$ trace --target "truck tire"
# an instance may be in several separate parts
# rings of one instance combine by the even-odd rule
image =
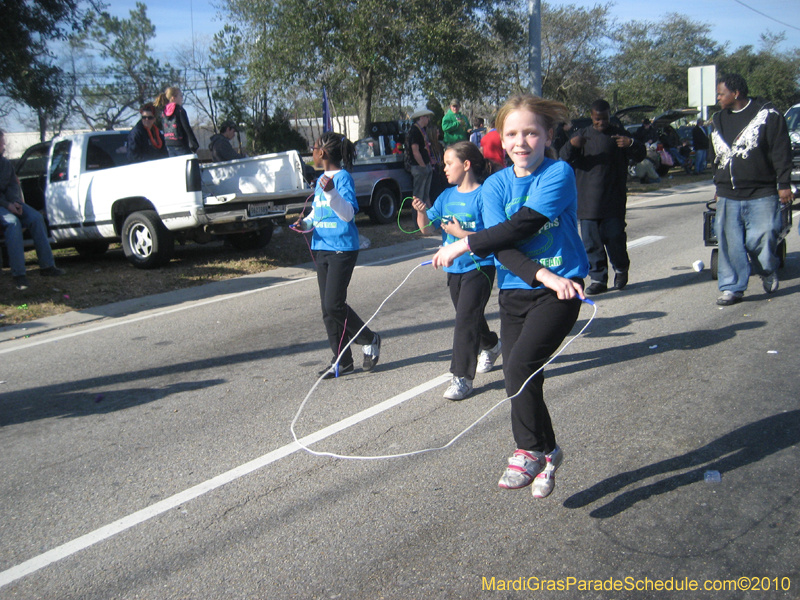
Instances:
[[[274,228],[274,223],[270,220],[267,226],[257,231],[238,234],[229,234],[227,237],[228,240],[235,249],[241,251],[246,251],[262,249],[270,242]]]
[[[155,211],[146,210],[133,213],[126,218],[123,225],[121,237],[123,249],[126,259],[134,266],[141,269],[157,268],[169,262],[174,252],[174,240],[172,234],[164,225]]]
[[[398,210],[399,200],[395,191],[388,185],[379,185],[374,191],[368,211],[368,215],[373,222],[379,224],[387,224],[392,222],[396,219]]]
[[[81,257],[88,258],[102,255],[107,251],[110,245],[108,241],[100,240],[101,241],[96,241],[79,245],[75,247],[75,249]]]

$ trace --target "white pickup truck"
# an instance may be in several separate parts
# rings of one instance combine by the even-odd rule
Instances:
[[[194,241],[203,243],[224,235],[239,250],[264,247],[270,240],[275,218],[285,216],[287,204],[303,201],[312,191],[303,176],[303,164],[297,152],[292,151],[249,158],[223,163],[201,165],[196,156],[190,155],[132,164],[128,163],[126,146],[128,133],[111,131],[68,135],[29,148],[17,163],[16,168],[26,203],[45,213],[52,246],[57,247],[74,247],[82,254],[104,253],[111,241],[121,241],[126,258],[137,268],[153,268],[167,263],[172,257],[175,241]]]

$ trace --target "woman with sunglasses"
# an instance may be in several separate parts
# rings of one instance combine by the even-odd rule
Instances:
[[[156,109],[152,103],[146,103],[139,108],[141,119],[132,129],[128,137],[127,150],[129,161],[135,163],[165,158],[168,156],[163,134],[159,130],[155,122]]]

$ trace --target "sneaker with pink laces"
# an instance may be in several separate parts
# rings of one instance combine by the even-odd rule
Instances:
[[[545,468],[535,477],[532,493],[533,497],[539,499],[545,498],[551,494],[555,486],[555,472],[563,461],[564,454],[560,447],[556,446],[554,450],[545,456],[546,464]]]
[[[521,489],[533,483],[534,479],[546,467],[546,462],[545,455],[540,452],[517,449],[512,457],[508,459],[509,464],[505,472],[498,483],[499,487],[506,489]]]

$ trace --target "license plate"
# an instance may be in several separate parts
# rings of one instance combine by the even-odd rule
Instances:
[[[268,215],[275,212],[272,203],[260,203],[258,204],[248,204],[248,217],[254,217]]]

